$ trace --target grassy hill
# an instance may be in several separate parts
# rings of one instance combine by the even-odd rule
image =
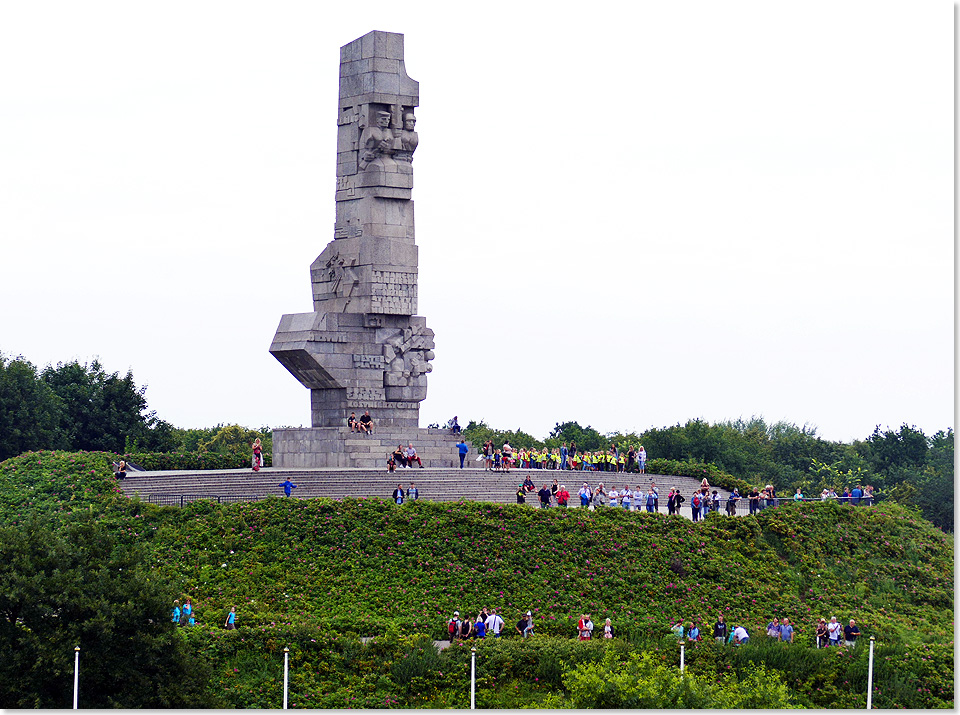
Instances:
[[[624,668],[632,651],[651,652],[665,664],[677,662],[668,622],[678,617],[710,628],[718,613],[747,628],[756,643],[737,649],[704,642],[689,649],[687,660],[706,693],[715,682],[737,691],[760,663],[770,670],[766,679],[783,683],[793,705],[823,707],[862,707],[866,680],[865,649],[813,649],[816,618],[854,619],[878,644],[875,704],[882,706],[953,707],[953,540],[911,511],[890,504],[863,509],[834,503],[790,504],[749,517],[713,516],[698,525],[682,518],[618,510],[547,510],[482,503],[408,503],[400,508],[385,500],[271,500],[225,505],[197,502],[183,509],[161,508],[119,496],[109,471],[110,454],[42,452],[24,455],[0,464],[0,524],[15,524],[36,511],[62,521],[76,510],[95,511],[118,539],[150,545],[156,576],[195,602],[199,626],[182,632],[209,673],[210,688],[229,707],[275,707],[279,703],[277,669],[283,646],[290,646],[296,707],[465,706],[468,648],[456,647],[435,655],[427,640],[446,638],[446,620],[454,610],[473,615],[483,606],[498,608],[511,632],[521,612],[534,612],[537,640],[504,639],[480,644],[483,707],[576,706],[578,668]],[[597,624],[610,617],[619,638],[583,644],[574,640],[576,619],[587,611]],[[764,625],[773,617],[788,617],[798,628],[794,645],[764,643]],[[237,606],[239,630],[220,630],[226,612]],[[377,636],[367,646],[357,636]]]

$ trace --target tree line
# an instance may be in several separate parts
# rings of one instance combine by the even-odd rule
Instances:
[[[0,355],[0,461],[31,451],[43,449],[75,451],[103,451],[121,454],[152,452],[212,453],[235,456],[249,455],[250,445],[257,436],[263,440],[266,452],[272,452],[269,428],[254,430],[236,425],[218,425],[207,428],[176,428],[149,409],[145,395],[147,386],[138,386],[130,369],[122,377],[118,372],[108,373],[97,359],[85,364],[75,360],[40,369],[21,356],[13,358]]]

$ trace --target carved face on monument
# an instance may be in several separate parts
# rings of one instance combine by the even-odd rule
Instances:
[[[377,113],[377,124],[379,127],[384,129],[389,128],[390,122],[391,117],[389,112],[381,111]]]
[[[404,116],[404,129],[407,131],[414,131],[416,122],[416,117],[412,114],[409,113]]]

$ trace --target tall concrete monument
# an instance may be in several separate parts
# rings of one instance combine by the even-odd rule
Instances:
[[[426,435],[417,435],[420,403],[425,399],[435,336],[417,312],[418,249],[415,243],[413,188],[413,158],[419,142],[414,111],[419,103],[419,84],[405,73],[403,35],[375,30],[341,48],[339,95],[337,110],[338,138],[333,239],[310,267],[314,312],[283,315],[269,351],[310,391],[312,430],[286,430],[274,435],[274,463],[280,466],[363,466],[356,439],[344,428],[349,414],[369,411],[375,422],[375,433],[406,434],[422,442]]]

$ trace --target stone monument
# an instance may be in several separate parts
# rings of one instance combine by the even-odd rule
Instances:
[[[418,429],[420,401],[425,400],[435,337],[417,311],[418,250],[415,241],[413,189],[413,158],[419,142],[414,111],[419,102],[419,83],[406,76],[402,34],[373,31],[341,48],[339,95],[337,110],[338,137],[335,202],[336,216],[332,240],[310,267],[314,312],[283,315],[269,351],[311,392],[311,430],[276,430],[274,436],[274,465],[287,467],[382,466],[380,450],[346,428],[348,415],[369,411],[375,423],[374,433],[414,439],[422,456],[425,445],[439,435]]]

